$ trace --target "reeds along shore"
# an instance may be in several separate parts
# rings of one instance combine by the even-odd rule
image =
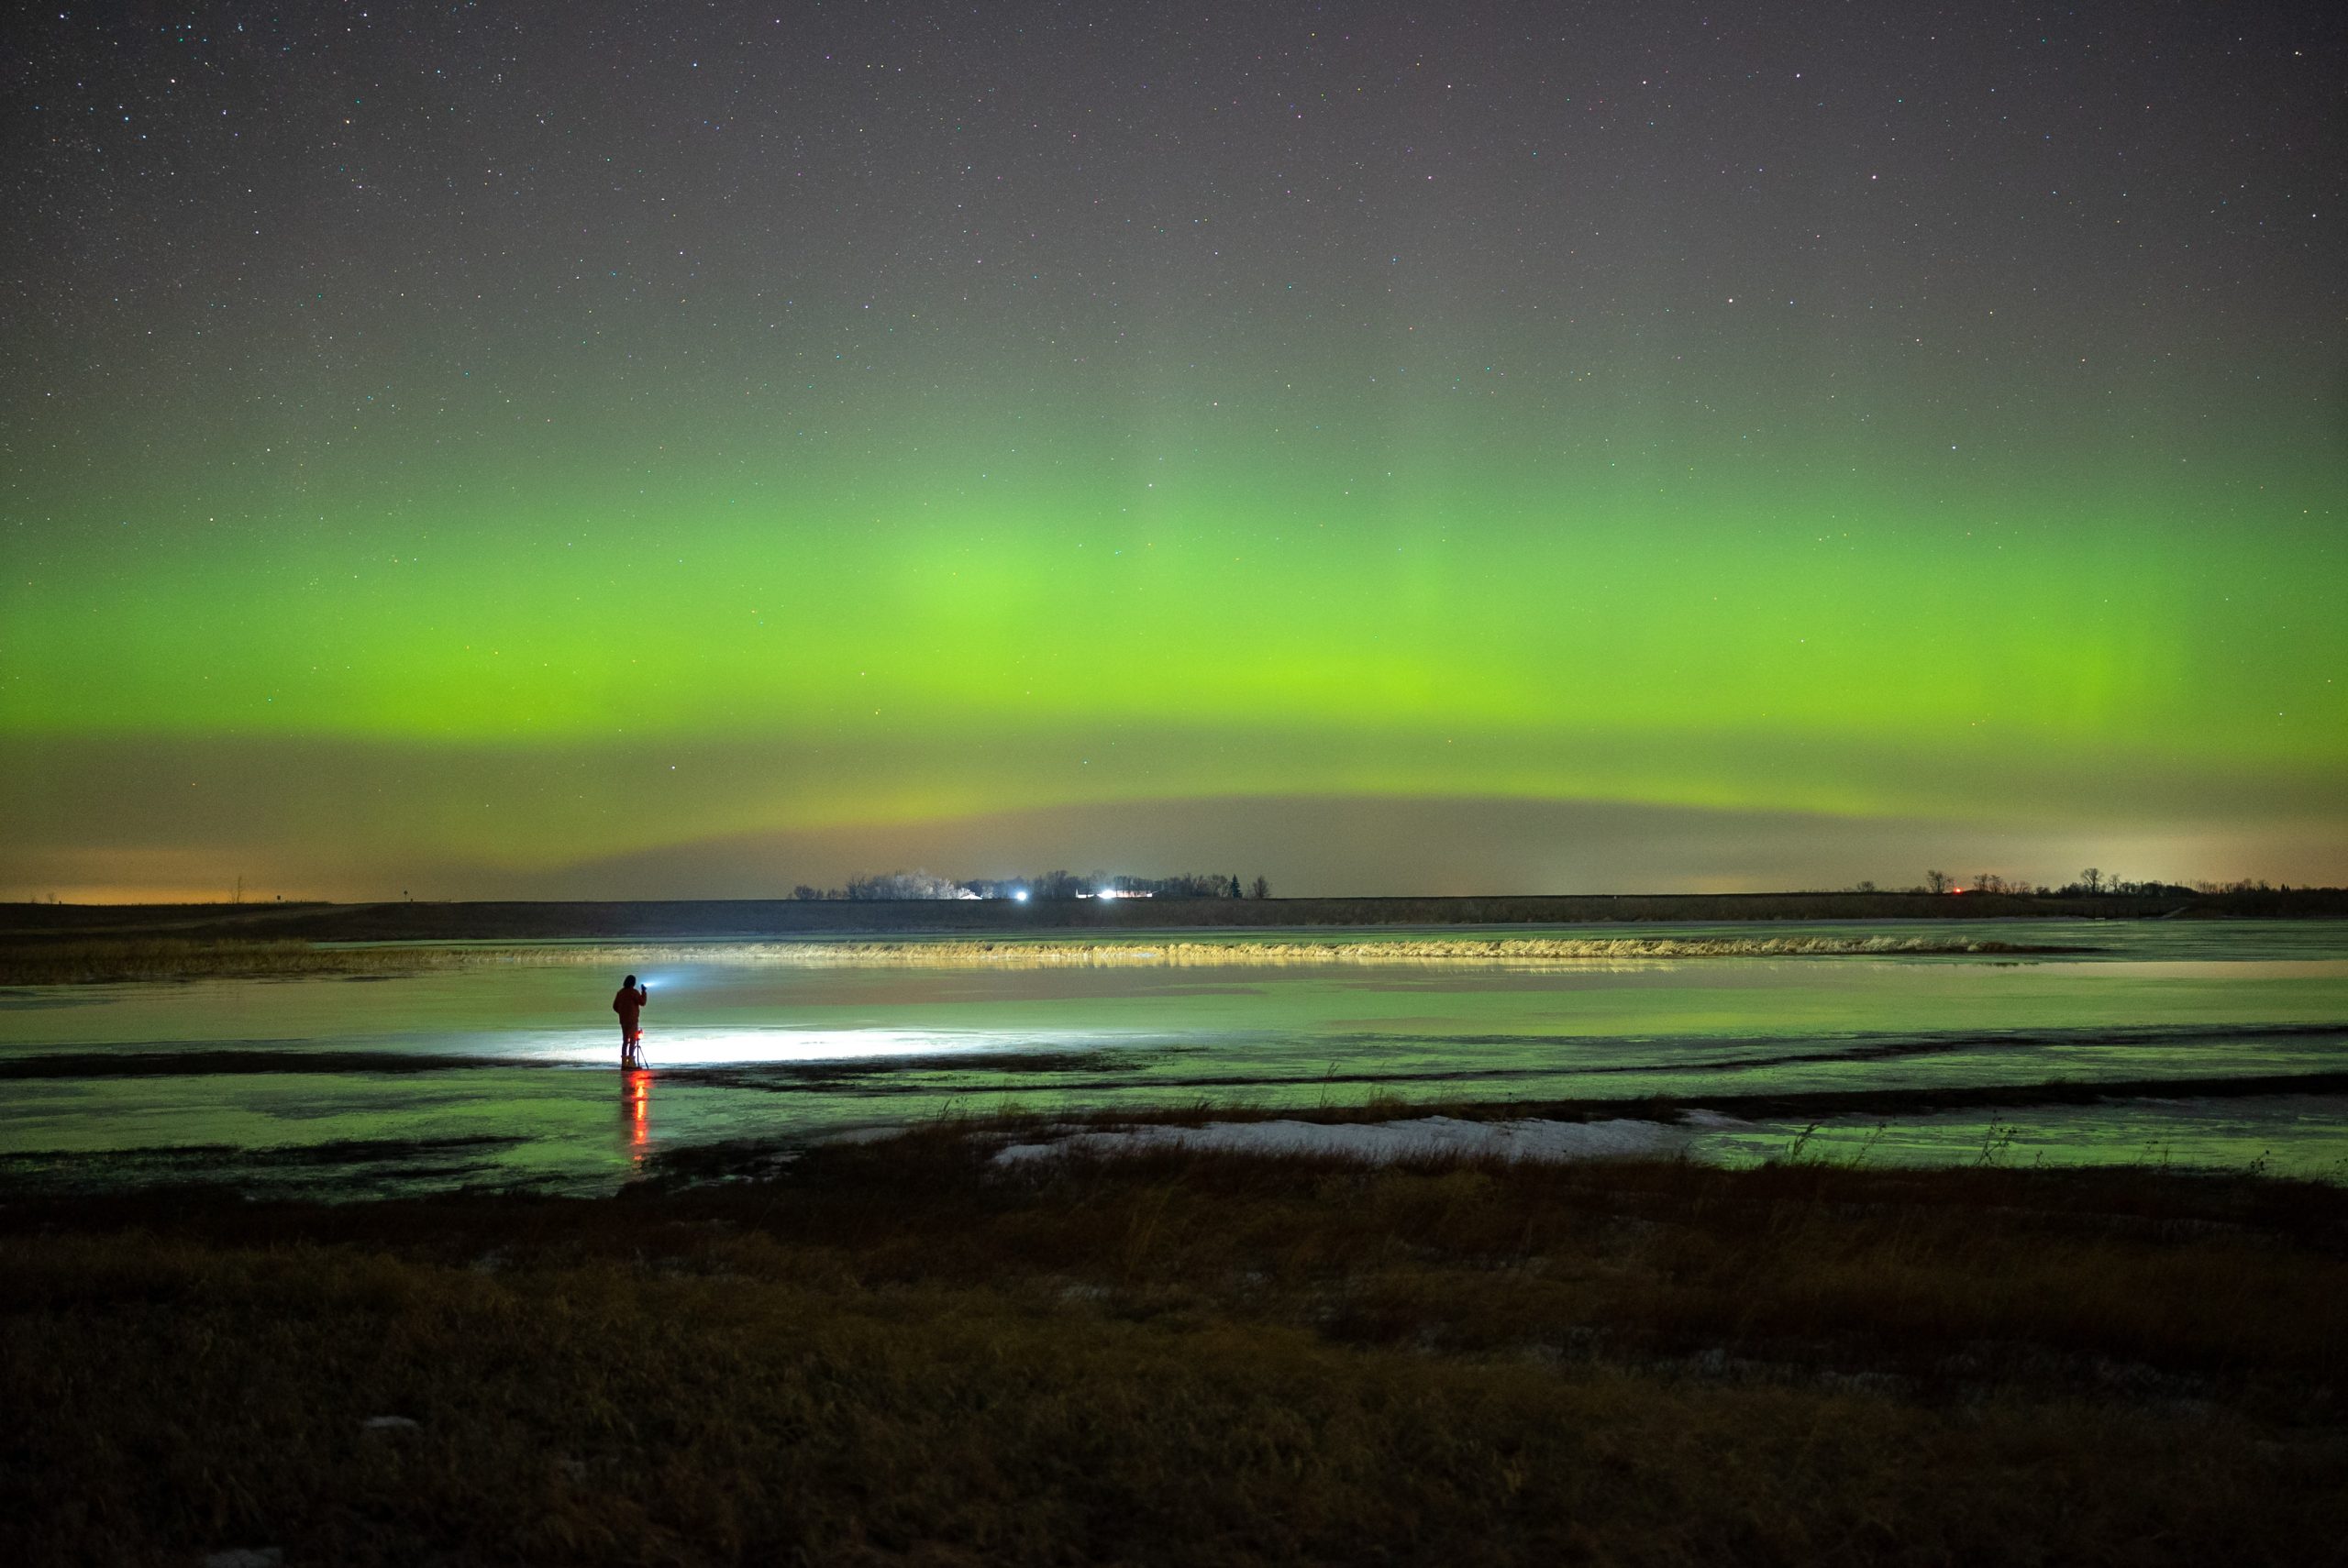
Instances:
[[[366,947],[341,947],[291,941],[224,942],[168,938],[66,941],[0,947],[0,984],[50,984],[205,977],[383,975],[512,965],[640,967],[662,964],[772,965],[815,968],[1020,968],[1374,965],[1525,965],[1643,962],[1721,957],[1893,956],[2073,952],[2081,949],[1936,934],[1855,937],[1767,936],[1410,939],[1322,942],[1246,937],[1210,941],[1043,937],[1006,940],[733,942]]]
[[[444,966],[427,955],[393,951],[336,949],[300,941],[218,941],[161,937],[153,938],[90,939],[0,944],[0,986],[63,985],[244,977],[259,978],[405,974]]]
[[[1933,955],[2059,951],[1994,941],[1889,936],[1852,939],[1811,937],[1420,939],[1323,942],[1237,938],[1216,942],[1134,940],[1113,943],[1041,939],[1009,942],[817,942],[705,949],[659,949],[660,957],[688,960],[696,954],[719,955],[722,961],[785,964],[811,967],[1058,967],[1295,966],[1416,964],[1453,965],[1567,963],[1578,961],[1682,959],[1720,956],[1792,956]]]

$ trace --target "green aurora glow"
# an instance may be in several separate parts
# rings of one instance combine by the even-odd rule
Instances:
[[[1604,283],[1547,259],[1378,242],[1312,271],[1239,224],[1235,272],[1137,238],[1070,242],[1092,266],[1157,279],[1126,313],[1045,259],[988,293],[935,278],[802,289],[717,267],[674,298],[621,272],[559,331],[511,298],[466,313],[437,272],[403,295],[320,264],[286,265],[261,322],[201,340],[183,303],[60,313],[21,354],[0,591],[0,732],[14,760],[6,894],[163,895],[242,875],[290,894],[379,895],[428,866],[443,892],[593,889],[562,868],[702,844],[765,843],[770,859],[723,891],[836,878],[918,842],[969,876],[1020,869],[1059,812],[1216,801],[1235,823],[1260,800],[1425,801],[1428,832],[1477,840],[1480,802],[1611,803],[1805,819],[1815,879],[1895,878],[2022,842],[2156,856],[2132,874],[2348,879],[2348,634],[2342,618],[2343,473],[2331,343],[2175,309],[2146,331],[2095,304],[2093,276],[2010,297],[1984,282],[1870,315],[1831,260],[1750,265],[1776,286]],[[1286,891],[1411,891],[1433,878],[1356,844],[1295,851],[1271,867]],[[1917,865],[1849,865],[1818,848],[1858,823],[1909,823]],[[1263,852],[1213,819],[1144,873]],[[1622,885],[1745,885],[1734,856],[1710,871],[1612,872]],[[1017,848],[952,823],[1024,813],[1042,836]],[[684,874],[626,883],[629,893],[713,891]],[[340,325],[329,348],[303,312]]]

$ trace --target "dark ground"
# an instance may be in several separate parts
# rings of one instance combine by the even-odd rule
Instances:
[[[1357,1167],[1329,1160],[1178,1154],[991,1171],[984,1123],[820,1151],[749,1178],[713,1150],[613,1200],[489,1197],[378,1204],[271,1205],[195,1190],[79,1201],[0,1197],[0,1562],[185,1563],[227,1548],[281,1548],[284,1562],[1102,1562],[2162,1563],[2339,1562],[2347,1534],[2348,1191],[2311,1184],[2150,1172],[1876,1171],[1804,1163],[1733,1172],[1675,1164]]]

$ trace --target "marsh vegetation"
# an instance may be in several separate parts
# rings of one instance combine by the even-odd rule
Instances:
[[[883,1143],[827,1146],[778,1169],[705,1150],[616,1199],[464,1198],[374,1205],[273,1206],[191,1195],[0,1206],[0,1402],[45,1416],[0,1433],[0,1552],[12,1561],[183,1561],[227,1548],[282,1548],[288,1562],[2309,1562],[2348,1531],[2338,1303],[2348,1291],[2348,1193],[2300,1184],[2132,1172],[1876,1171],[1802,1159],[1736,1173],[1667,1162],[1535,1166],[1455,1159],[1375,1169],[1335,1160],[1178,1152],[995,1168],[986,1128],[942,1122]]]

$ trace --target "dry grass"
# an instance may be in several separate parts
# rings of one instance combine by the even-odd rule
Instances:
[[[2150,1176],[1454,1164],[1372,1171],[1327,1161],[1173,1154],[987,1176],[988,1140],[945,1124],[887,1143],[824,1149],[774,1181],[648,1192],[601,1203],[514,1198],[307,1208],[151,1198],[0,1209],[0,1404],[43,1416],[0,1428],[0,1555],[22,1562],[179,1562],[224,1546],[283,1547],[287,1562],[2309,1562],[2335,1552],[2348,1520],[2337,1302],[2348,1297],[2348,1194],[2292,1184]],[[413,1418],[414,1430],[364,1430],[380,1415]]]
[[[1576,966],[1597,962],[1638,962],[1695,958],[2054,953],[2083,951],[1959,938],[1899,936],[1833,937],[1705,937],[1701,938],[1578,938],[1401,939],[1317,942],[1244,937],[1208,942],[1136,939],[1113,942],[1042,938],[1003,941],[842,942],[737,944],[653,950],[660,960],[735,962],[823,968],[853,967],[991,968],[1547,965]],[[599,954],[587,961],[609,964],[611,957]]]
[[[295,940],[219,940],[159,937],[76,939],[0,944],[0,984],[11,986],[165,981],[202,978],[271,978],[327,976],[403,976],[464,963],[462,949],[338,949]]]

